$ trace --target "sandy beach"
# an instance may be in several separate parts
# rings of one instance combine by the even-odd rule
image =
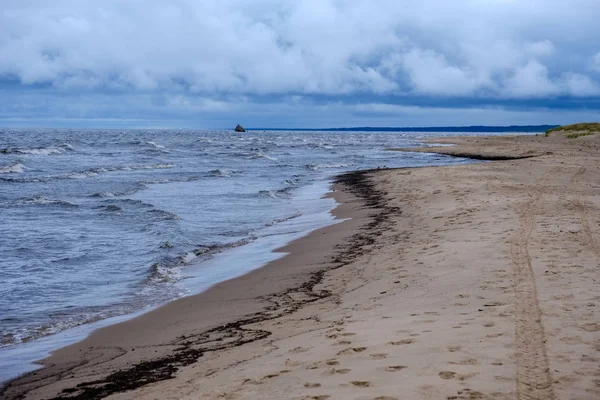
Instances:
[[[183,298],[132,320],[97,331],[83,341],[57,351],[43,362],[45,367],[11,382],[0,394],[5,399],[95,399],[365,399],[600,399],[600,141],[596,135],[569,139],[556,134],[550,137],[538,136],[445,138],[434,142],[458,146],[409,149],[495,161],[448,167],[363,171],[340,176],[332,194],[341,204],[333,213],[346,221],[319,230],[281,249],[289,255],[247,275],[220,284],[199,295]]]

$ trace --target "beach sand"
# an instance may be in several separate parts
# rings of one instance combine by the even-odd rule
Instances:
[[[333,195],[342,203],[335,211],[337,217],[353,219],[314,232],[282,249],[291,254],[247,275],[220,284],[202,294],[181,299],[135,319],[97,331],[86,340],[60,350],[44,361],[46,367],[9,383],[2,397],[23,398],[203,399],[600,399],[600,140],[595,135],[573,139],[543,136],[448,138],[434,141],[458,146],[412,150],[503,160],[458,166],[369,171],[342,175]]]

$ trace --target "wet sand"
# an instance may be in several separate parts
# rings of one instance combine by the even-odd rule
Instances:
[[[338,217],[353,219],[314,232],[283,249],[291,254],[243,277],[219,284],[205,293],[181,299],[133,320],[99,330],[85,340],[56,352],[44,362],[47,367],[12,382],[3,393],[4,398],[18,398],[207,399],[596,399],[600,397],[600,177],[600,142],[595,135],[570,140],[562,137],[523,136],[517,137],[435,139],[439,143],[457,143],[456,147],[416,149],[497,161],[458,166],[358,172],[341,176],[334,196],[343,203],[335,212]]]

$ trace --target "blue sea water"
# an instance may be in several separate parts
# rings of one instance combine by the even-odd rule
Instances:
[[[243,133],[224,131],[135,130],[64,130],[42,129],[28,130],[0,129],[0,347],[0,381],[28,368],[18,355],[39,356],[26,350],[43,341],[46,350],[52,347],[52,338],[64,330],[85,333],[86,329],[151,308],[178,297],[202,291],[218,282],[237,276],[280,256],[272,250],[315,229],[334,222],[329,212],[335,205],[334,200],[322,198],[336,173],[357,169],[455,164],[469,161],[434,154],[391,152],[385,148],[422,145],[418,138],[445,134],[376,132],[300,132],[254,131]],[[64,344],[58,338],[54,345]]]

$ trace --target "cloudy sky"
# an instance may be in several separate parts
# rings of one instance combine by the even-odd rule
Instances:
[[[486,124],[490,125],[564,123],[600,119],[600,0],[152,0],[1,0],[0,21],[0,126],[229,128],[237,123],[253,127],[428,126]]]

